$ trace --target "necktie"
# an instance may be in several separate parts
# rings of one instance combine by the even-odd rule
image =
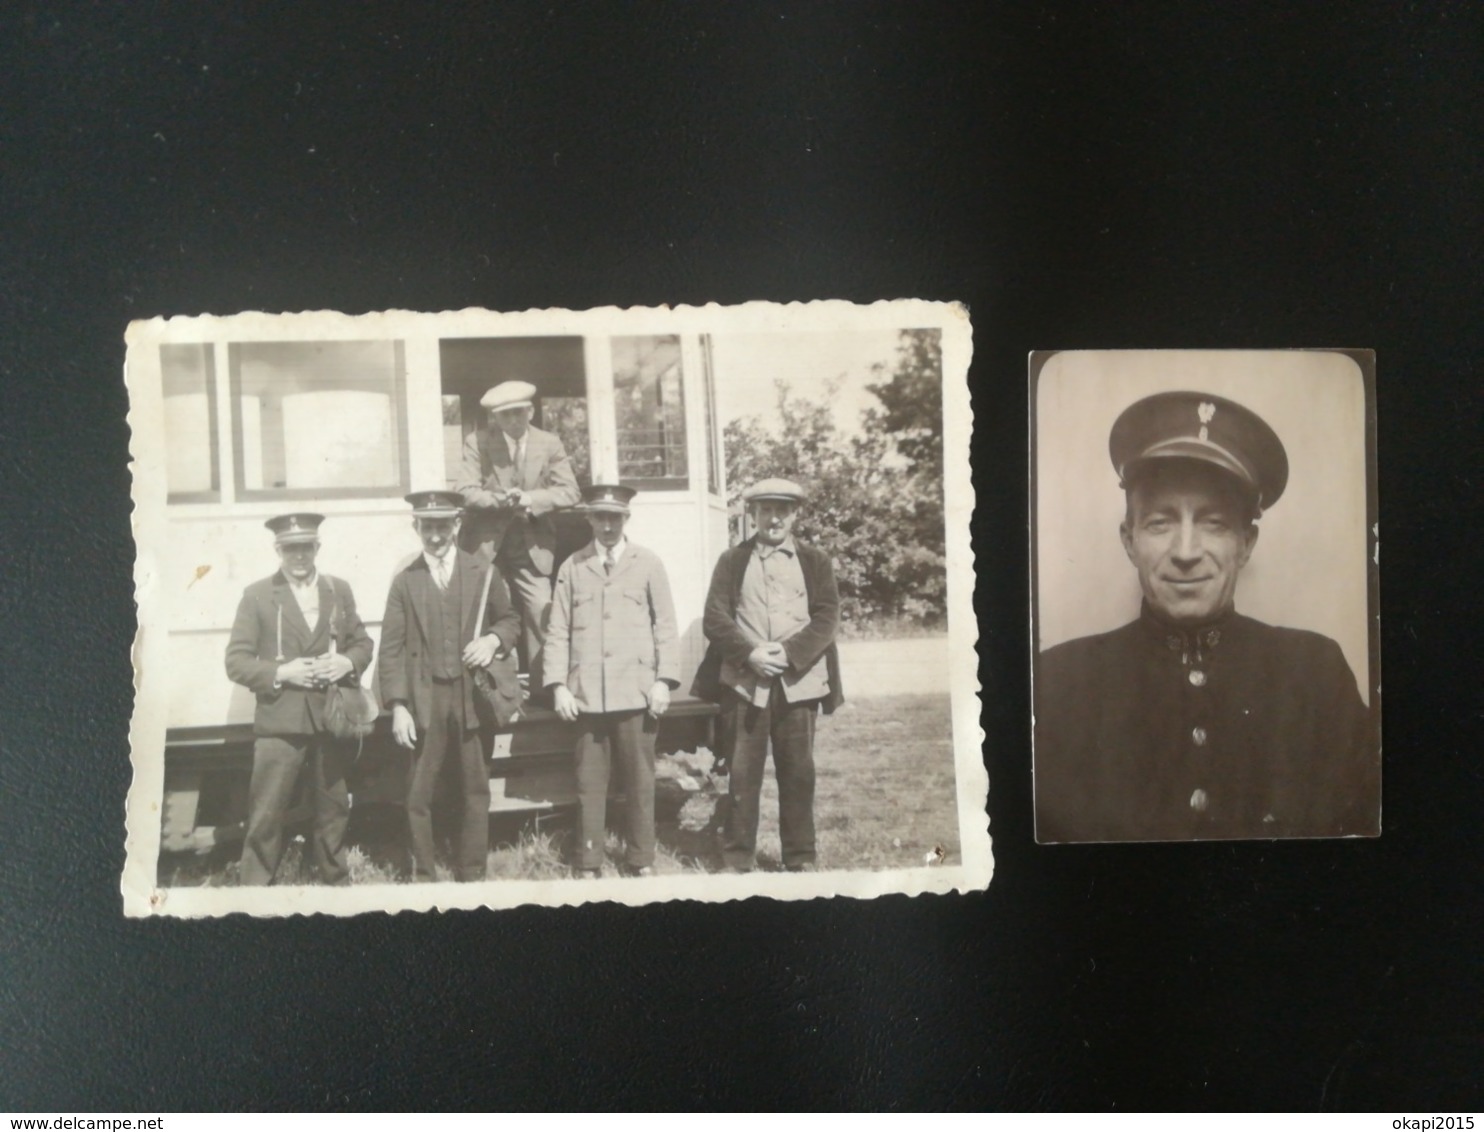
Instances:
[[[610,549],[605,551],[604,562],[604,566],[605,574],[611,575],[615,564],[613,557],[613,551]]]
[[[438,585],[441,590],[446,590],[449,582],[448,565],[446,557],[436,559],[437,565],[437,572],[436,576]]]

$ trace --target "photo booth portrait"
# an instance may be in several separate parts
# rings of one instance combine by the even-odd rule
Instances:
[[[1034,642],[1034,762],[1037,840],[1043,843],[1372,836],[1380,830],[1379,675],[1375,586],[1373,356],[1362,351],[1286,350],[1278,351],[1068,351],[1031,355]]]

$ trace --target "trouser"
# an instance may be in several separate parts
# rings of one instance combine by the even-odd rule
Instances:
[[[480,731],[465,727],[463,677],[448,681],[433,680],[430,717],[412,761],[407,810],[415,881],[435,880],[432,804],[440,771],[451,749],[456,754],[462,807],[455,875],[462,881],[484,880],[488,848],[490,787]]]
[[[349,817],[349,794],[345,779],[348,753],[325,734],[256,738],[249,790],[249,809],[238,883],[245,885],[271,885],[284,850],[284,820],[302,773],[308,773],[313,813],[313,831],[310,843],[310,857],[322,884],[349,883],[344,841]]]
[[[586,713],[579,716],[580,731],[574,755],[580,815],[578,868],[600,868],[604,861],[605,823],[611,764],[616,764],[627,798],[625,828],[626,864],[635,869],[652,865],[655,858],[655,747],[658,722],[642,709],[624,712]]]
[[[759,708],[730,692],[722,710],[728,718],[719,722],[718,733],[730,739],[729,810],[723,832],[723,856],[728,867],[744,870],[754,868],[761,791],[770,743],[778,788],[782,862],[786,868],[798,868],[815,863],[816,851],[813,810],[815,771],[812,751],[819,700],[815,699],[789,704],[784,697],[781,682],[774,681],[767,705]]]
[[[521,656],[524,661],[523,670],[529,674],[528,687],[534,691],[545,687],[542,677],[542,651],[552,597],[551,578],[536,569],[523,546],[513,552],[502,552],[497,559],[497,565],[510,590],[521,621]]]

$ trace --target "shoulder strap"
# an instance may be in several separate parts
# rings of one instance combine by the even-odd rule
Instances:
[[[328,624],[332,651],[339,651],[339,631],[337,627],[341,623],[340,610],[340,592],[337,579],[333,576],[324,573],[324,577],[331,589],[333,602]]]
[[[476,629],[474,636],[476,640],[483,635],[485,614],[495,566],[492,560],[489,566],[483,586],[477,614]]]

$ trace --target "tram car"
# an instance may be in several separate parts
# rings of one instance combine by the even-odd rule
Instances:
[[[561,437],[581,485],[613,479],[638,489],[627,533],[662,556],[669,574],[681,637],[682,685],[660,727],[661,752],[709,747],[714,708],[685,694],[705,648],[699,621],[712,567],[728,541],[725,469],[716,417],[716,376],[709,334],[690,333],[527,337],[445,337],[435,329],[383,339],[367,338],[365,323],[345,321],[343,339],[316,327],[314,340],[288,340],[281,321],[272,340],[254,340],[250,327],[226,340],[166,343],[145,356],[132,380],[158,383],[165,420],[168,540],[160,555],[164,580],[173,588],[168,632],[168,700],[161,850],[202,852],[241,839],[252,750],[253,695],[226,679],[223,657],[242,589],[277,568],[265,520],[286,511],[313,510],[325,514],[318,567],[349,582],[368,631],[377,640],[390,581],[420,550],[404,496],[410,491],[454,486],[466,437],[486,425],[479,398],[500,381],[519,378],[537,386],[534,425]],[[517,722],[494,739],[489,753],[493,810],[536,816],[557,813],[576,796],[570,761],[575,728],[530,702]],[[409,756],[392,742],[386,713],[361,748],[351,785],[354,809],[370,803],[402,804]],[[558,512],[559,559],[586,544],[591,533],[580,511]],[[362,683],[376,688],[374,663]]]

